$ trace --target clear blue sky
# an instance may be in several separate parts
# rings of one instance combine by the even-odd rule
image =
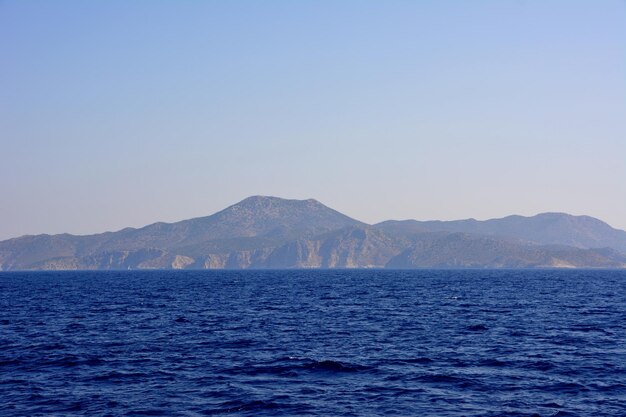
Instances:
[[[618,0],[453,1],[43,1],[0,1],[0,239],[33,233],[92,233],[210,214],[249,195],[260,194],[294,198],[313,198],[361,220],[486,218],[554,211],[596,216],[616,227],[626,228],[626,2]]]

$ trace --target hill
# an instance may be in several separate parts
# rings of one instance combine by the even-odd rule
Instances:
[[[604,222],[589,216],[575,216],[563,213],[543,213],[530,217],[516,215],[508,216],[503,218],[480,221],[472,219],[452,221],[418,221],[414,220],[398,221],[387,221],[375,225],[382,230],[405,234],[424,232],[456,232],[493,236],[515,238],[538,244],[549,244],[564,245],[582,248],[596,248],[609,247],[626,254],[626,231],[615,229]]]

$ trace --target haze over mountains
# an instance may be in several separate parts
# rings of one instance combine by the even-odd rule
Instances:
[[[314,268],[536,268],[544,267],[599,268],[626,268],[626,232],[615,229],[595,218],[557,213],[546,213],[531,217],[514,216],[484,221],[471,220],[448,221],[387,221],[373,225],[362,223],[313,200],[289,200],[273,197],[253,196],[210,216],[169,223],[156,223],[138,229],[128,228],[119,231],[85,236],[76,236],[68,234],[25,236],[0,242],[0,270],[119,269]]]

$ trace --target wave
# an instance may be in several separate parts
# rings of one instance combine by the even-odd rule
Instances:
[[[286,357],[288,358],[282,358],[272,363],[272,365],[257,365],[243,366],[228,369],[227,373],[238,374],[256,375],[263,374],[271,374],[285,376],[294,376],[300,373],[305,372],[332,373],[349,373],[373,370],[373,367],[350,363],[332,360],[317,360],[305,358]]]
[[[223,414],[240,413],[244,412],[249,413],[256,413],[264,411],[277,410],[289,410],[293,415],[297,415],[306,411],[309,407],[305,405],[291,404],[283,403],[272,400],[255,400],[249,401],[233,400],[222,403],[217,407],[203,410],[198,413],[205,415],[212,415]]]
[[[471,325],[466,327],[466,330],[474,332],[488,331],[488,327],[483,324],[474,324],[476,325]]]

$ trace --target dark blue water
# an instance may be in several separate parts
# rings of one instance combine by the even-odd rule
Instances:
[[[254,272],[142,272],[0,273],[0,416],[72,415],[139,415],[195,416],[212,415],[281,416],[626,416],[626,272],[612,271],[260,271]]]

